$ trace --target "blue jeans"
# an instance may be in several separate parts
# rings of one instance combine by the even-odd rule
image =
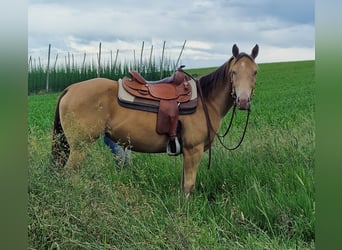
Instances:
[[[122,148],[119,144],[116,143],[108,137],[109,136],[104,135],[104,142],[110,149],[115,158],[116,165],[117,164],[123,166],[127,166],[129,163],[130,158],[131,150]]]
[[[122,150],[123,150],[121,146],[120,146],[109,138],[108,136],[104,135],[104,142],[111,150],[111,152],[115,155],[116,155],[122,152]]]

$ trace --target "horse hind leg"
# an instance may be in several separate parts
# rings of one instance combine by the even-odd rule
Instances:
[[[67,90],[64,90],[58,99],[55,111],[54,118],[53,130],[52,143],[52,149],[51,147],[52,155],[52,165],[55,166],[63,167],[65,164],[69,156],[70,150],[69,145],[62,126],[61,124],[60,115],[59,105],[62,98],[67,92]]]
[[[87,148],[86,146],[95,141],[104,130],[105,122],[96,122],[99,116],[95,116],[95,118],[86,120],[76,112],[78,110],[68,108],[68,98],[64,99],[68,91],[66,88],[60,96],[57,103],[55,114],[53,133],[52,156],[55,165],[64,166],[64,170],[76,170],[81,168],[86,154]]]
[[[86,155],[91,152],[92,148],[91,147],[104,131],[104,126],[71,126],[65,131],[70,147],[70,154],[65,166],[65,171],[72,170],[80,170],[83,166]],[[87,127],[87,129],[84,128]]]
[[[55,130],[53,134],[52,149],[52,162],[53,166],[58,167],[64,167],[70,154],[70,148],[65,136],[63,132],[61,133],[56,133]]]
[[[52,160],[53,166],[63,168],[63,171],[80,169],[85,157],[86,153],[88,147],[87,147],[91,140],[85,136],[80,133],[75,133],[76,129],[73,131],[69,128],[67,128],[66,131],[60,130],[62,131],[54,131],[53,135],[52,152]]]
[[[72,126],[66,126],[65,130],[65,134],[68,142],[69,143],[70,153],[65,165],[64,171],[76,171],[81,169],[88,151],[89,151],[90,147],[98,138],[102,130],[96,130],[95,134],[95,129],[91,131],[83,129],[76,121]]]
[[[70,154],[65,165],[64,170],[66,172],[72,171],[76,171],[80,170],[84,162],[86,155],[86,151],[83,149],[79,147],[71,147],[70,150]]]

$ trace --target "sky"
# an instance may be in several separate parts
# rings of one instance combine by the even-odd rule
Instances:
[[[144,43],[143,58],[149,58],[152,48],[152,54],[157,58],[161,58],[163,44],[165,40],[165,56],[177,62],[184,42],[185,46],[179,63],[184,64],[188,68],[194,68],[220,66],[232,56],[232,45],[237,44],[241,51],[250,53],[255,44],[259,44],[259,54],[256,61],[262,63],[288,61],[315,60],[315,0],[166,0],[162,1],[148,0],[101,0],[97,1],[79,0],[28,0],[28,56],[34,58],[41,58],[42,62],[47,61],[48,45],[51,44],[51,57],[63,58],[69,52],[73,54],[76,60],[82,60],[84,53],[88,54],[87,59],[96,57],[101,41],[101,60],[109,60],[111,53],[114,58],[118,49],[118,61],[132,60],[133,57],[140,58],[143,43]]]

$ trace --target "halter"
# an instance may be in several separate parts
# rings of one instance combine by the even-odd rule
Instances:
[[[231,128],[235,114],[236,110],[237,103],[236,102],[236,96],[235,91],[232,86],[232,92],[231,94],[234,100],[233,110],[231,118],[228,127],[223,135],[219,135],[219,134],[215,132],[211,123],[209,114],[206,103],[204,98],[199,80],[193,78],[190,74],[185,72],[188,76],[196,82],[196,84],[203,107],[203,111],[204,111],[208,130],[208,134],[209,144],[208,146],[209,152],[208,169],[210,169],[211,161],[211,147],[212,143],[211,136],[210,132],[213,131],[216,136],[218,137],[219,141],[223,147],[227,150],[231,151],[235,150],[240,147],[242,143],[246,133],[249,120],[249,118],[251,111],[250,106],[249,109],[248,107],[246,120],[244,130],[239,142],[235,147],[228,147],[228,146],[224,144],[223,139],[229,132]],[[235,63],[240,59],[243,57],[247,57],[254,62],[253,58],[249,55],[245,53],[240,53],[238,57],[236,59]],[[231,76],[232,72],[230,70],[229,74],[230,82],[233,87],[232,77]],[[253,91],[252,89],[252,93],[253,95]]]
[[[228,146],[224,144],[223,139],[229,132],[231,128],[235,114],[236,110],[237,103],[236,102],[236,95],[235,90],[233,87],[233,76],[232,78],[233,72],[231,71],[229,72],[230,82],[232,87],[232,91],[231,96],[233,97],[234,101],[233,110],[231,118],[228,126],[225,133],[222,135],[215,133],[219,140],[219,141],[223,147],[227,150],[231,151],[235,150],[240,147],[242,143],[246,133],[249,120],[249,118],[251,111],[250,106],[247,110],[247,115],[243,133],[238,144],[234,147],[228,147]],[[246,57],[252,61],[254,62],[253,58],[249,55],[245,53],[240,53],[236,59],[234,63],[234,64],[238,62],[242,57]],[[253,88],[252,90],[251,97],[253,94]]]

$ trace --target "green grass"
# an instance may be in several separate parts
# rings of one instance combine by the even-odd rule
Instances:
[[[300,62],[260,64],[255,96],[252,102],[252,110],[250,122],[244,142],[238,150],[231,152],[226,152],[218,142],[214,143],[211,169],[207,170],[208,156],[207,152],[203,157],[198,174],[195,194],[186,201],[180,191],[181,167],[182,161],[180,157],[173,158],[163,154],[148,154],[132,153],[132,167],[122,169],[115,165],[113,157],[101,140],[88,149],[88,157],[80,173],[63,176],[57,171],[52,170],[49,163],[53,114],[58,94],[34,95],[28,97],[29,121],[28,145],[29,159],[29,202],[28,209],[29,219],[28,228],[29,248],[36,249],[313,249],[315,238],[314,163],[315,138],[314,129],[314,61]],[[238,112],[231,136],[224,141],[230,145],[235,144],[241,134],[245,116],[244,112]],[[194,70],[190,73],[201,75],[211,69]]]

